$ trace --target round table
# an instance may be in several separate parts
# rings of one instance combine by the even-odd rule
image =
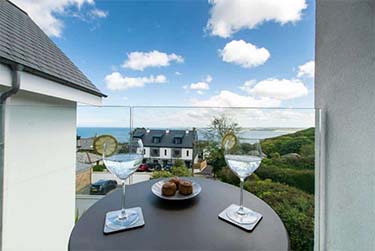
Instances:
[[[282,222],[278,216],[265,202],[248,192],[244,192],[244,205],[262,214],[263,218],[252,232],[247,232],[218,218],[219,213],[233,203],[237,204],[239,199],[239,188],[225,183],[201,178],[192,178],[201,185],[202,191],[200,195],[193,199],[186,201],[165,201],[152,194],[151,187],[158,179],[127,186],[126,194],[126,208],[138,206],[142,207],[145,223],[144,227],[107,235],[103,234],[104,221],[106,212],[119,209],[121,190],[116,190],[100,200],[85,212],[75,226],[71,234],[69,242],[69,250],[196,250],[289,250],[288,234]]]

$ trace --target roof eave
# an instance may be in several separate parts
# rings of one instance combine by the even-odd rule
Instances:
[[[25,65],[5,58],[0,56],[0,63],[3,63],[9,65],[15,64],[19,64],[23,66],[24,68],[23,72],[24,71],[35,75],[55,82],[84,92],[88,93],[101,98],[106,98],[107,96],[108,95],[102,93],[99,91],[92,90],[76,84],[70,82],[62,79],[40,71]]]

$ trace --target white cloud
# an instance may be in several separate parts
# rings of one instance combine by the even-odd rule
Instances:
[[[175,61],[173,62],[181,63],[184,61],[183,57],[175,54],[176,53],[169,54],[155,50],[154,51],[146,52],[137,52],[139,51],[132,52],[128,54],[128,59],[124,62],[122,66],[125,68],[129,68],[133,70],[138,70],[143,71],[145,68],[150,67],[162,67],[169,66],[171,62]]]
[[[297,77],[302,77],[304,76],[314,78],[315,66],[315,62],[313,61],[309,61],[304,64],[299,66],[298,69],[299,69],[298,72]]]
[[[204,80],[208,83],[211,83],[213,79],[211,75],[207,75],[206,80]]]
[[[209,84],[211,83],[213,79],[211,75],[207,75],[204,81],[200,81],[195,83],[191,83],[190,85],[185,85],[182,87],[186,90],[190,90],[197,91],[197,93],[201,95],[205,93],[203,92],[206,91],[210,89],[210,88]]]
[[[233,63],[241,66],[245,68],[250,68],[258,66],[263,64],[270,58],[270,54],[268,50],[264,48],[259,48],[254,45],[250,43],[247,43],[243,40],[233,40],[225,45],[225,47],[219,52],[223,61],[229,63]]]
[[[159,75],[155,77],[152,75],[148,77],[131,77],[123,76],[118,72],[113,72],[105,77],[105,82],[108,89],[113,90],[126,90],[130,88],[144,87],[146,83],[147,84],[156,84],[165,83],[167,82],[167,78],[163,75]]]
[[[95,17],[98,18],[104,18],[108,16],[108,12],[106,11],[95,8],[90,11],[90,15],[95,18]]]
[[[196,82],[198,83],[194,83],[190,84],[190,87],[188,87],[192,90],[209,90],[209,84],[205,82]]]
[[[271,79],[266,79],[259,82],[253,80],[245,82],[240,88],[250,94],[261,97],[266,97],[279,100],[286,100],[304,96],[308,95],[308,90],[300,80],[296,79],[289,80],[287,79],[279,79],[269,78]]]
[[[178,71],[177,72],[176,70],[175,75],[179,76],[183,74],[182,73]]]
[[[205,100],[191,100],[191,104],[195,106],[201,106],[206,107],[204,106],[215,107],[276,107],[280,106],[281,101],[276,99],[265,97],[260,98],[256,98],[251,96],[246,96],[237,94],[226,90],[222,90],[218,95],[215,95]]]
[[[63,21],[56,16],[58,15],[73,16],[78,18],[85,19],[80,16],[82,13],[78,14],[70,11],[73,7],[79,12],[83,12],[83,6],[89,7],[89,10],[86,14],[93,18],[104,18],[103,14],[107,13],[99,9],[95,8],[95,0],[12,0],[15,4],[28,13],[28,14],[48,36],[61,37],[64,26]]]
[[[302,15],[302,11],[307,8],[306,0],[209,0],[209,2],[212,6],[210,13],[210,18],[208,21],[206,28],[210,31],[211,35],[219,36],[225,38],[227,38],[242,29],[253,29],[264,22],[273,21],[283,25],[289,22],[296,22],[300,20]]]

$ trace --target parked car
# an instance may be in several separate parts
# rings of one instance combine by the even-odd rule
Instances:
[[[168,163],[164,165],[163,168],[165,170],[170,171],[173,165],[169,163]]]
[[[144,172],[149,171],[149,167],[148,164],[144,163],[142,164],[138,167],[137,171]]]
[[[94,195],[104,195],[106,194],[117,187],[117,182],[114,180],[99,180],[93,184],[91,184],[90,190],[90,194]]]
[[[158,171],[162,170],[162,166],[158,163],[147,163],[148,166],[150,171]]]

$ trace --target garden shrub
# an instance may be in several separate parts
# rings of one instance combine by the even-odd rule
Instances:
[[[107,168],[103,165],[97,165],[93,166],[93,171],[96,172],[101,172],[105,170]]]
[[[246,181],[244,187],[246,190],[254,194],[263,200],[272,207],[282,220],[288,232],[292,250],[313,250],[314,234],[314,197],[296,188],[266,179],[267,180],[254,180]]]
[[[174,166],[171,168],[171,172],[173,176],[185,176],[189,177],[187,176],[192,176],[191,170],[190,170],[184,166]]]
[[[237,186],[239,186],[240,182],[240,180],[228,167],[224,167],[220,172],[218,175],[218,178],[223,182],[231,184]],[[253,174],[246,179],[248,180],[259,180],[259,178],[255,173]]]
[[[163,170],[159,171],[154,171],[151,176],[151,179],[155,179],[162,178],[172,177],[174,176],[171,172]]]
[[[314,170],[298,170],[283,168],[276,166],[266,166],[262,165],[255,172],[260,178],[265,179],[270,179],[273,181],[286,184],[300,189],[310,194],[314,194],[314,179],[315,177]]]
[[[190,170],[184,166],[173,166],[170,171],[163,170],[159,171],[154,171],[151,176],[151,179],[164,178],[172,177],[176,176],[183,177],[183,176],[187,177],[192,176],[191,171],[192,170]]]

